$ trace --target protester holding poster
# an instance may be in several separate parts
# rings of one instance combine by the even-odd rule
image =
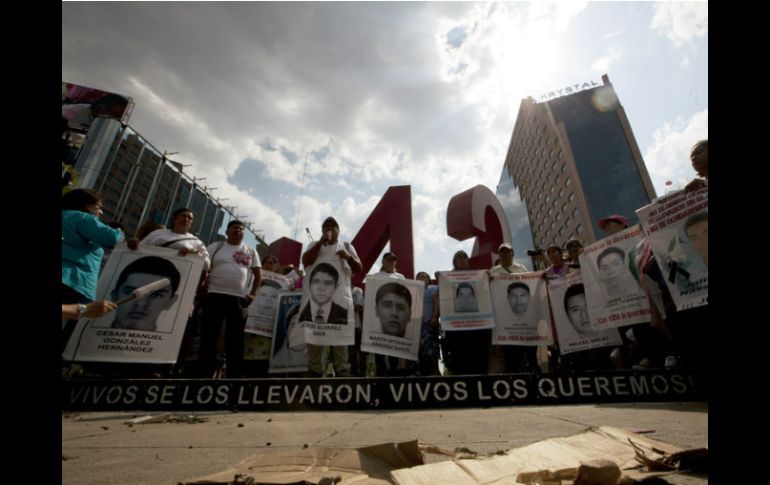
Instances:
[[[303,254],[302,261],[308,273],[307,281],[303,284],[302,311],[299,319],[305,326],[307,346],[309,375],[315,377],[321,377],[325,370],[322,365],[323,345],[332,345],[332,356],[335,375],[339,377],[350,377],[350,365],[346,346],[355,343],[354,316],[351,289],[351,273],[362,271],[362,265],[352,244],[338,240],[339,234],[339,225],[333,217],[328,217],[322,224],[322,238]]]
[[[644,242],[644,234],[639,224],[628,228],[617,230],[608,230],[613,234],[586,247],[583,256],[583,275],[592,327],[597,330],[617,327],[624,342],[616,366],[629,368],[633,366],[644,368],[663,361],[654,347],[658,345],[661,335],[650,327],[651,313],[650,302],[646,291],[642,288],[636,264],[636,247]],[[611,216],[602,220],[606,229],[616,222],[613,218],[619,218],[623,216]]]
[[[268,254],[262,262],[261,281],[253,303],[249,306],[244,333],[243,375],[250,377],[265,377],[268,373],[271,351],[274,322],[277,306],[278,294],[280,290],[288,289],[291,281],[286,277],[278,273],[280,264],[276,256]]]
[[[511,243],[503,243],[497,248],[501,263],[490,269],[489,273],[492,278],[490,285],[496,324],[493,330],[490,352],[488,371],[491,374],[532,371],[540,370],[537,361],[537,340],[528,340],[537,336],[538,332],[536,325],[532,333],[532,327],[526,323],[526,315],[532,300],[530,286],[512,275],[527,273],[526,267],[514,261],[514,251]],[[545,287],[541,283],[542,297],[547,298]],[[550,331],[546,327],[544,331],[546,336],[550,335]],[[544,308],[547,316],[547,299]],[[497,278],[504,282],[495,284]],[[547,318],[543,320],[547,326]],[[527,342],[523,346],[520,342]],[[501,288],[506,284],[507,288]]]
[[[709,355],[706,351],[709,347],[704,341],[703,325],[709,321],[708,302],[708,249],[707,241],[708,185],[698,178],[685,190],[661,197],[636,212],[648,237],[652,252],[659,265],[677,311],[667,311],[666,323],[671,332],[675,346],[683,359],[679,364],[691,369],[704,368]],[[708,163],[707,139],[693,146],[691,159],[698,174],[707,177]]]
[[[548,289],[562,363],[562,370],[590,370],[609,369],[613,367],[610,357],[611,347],[622,344],[619,332],[615,329],[596,331],[592,330],[582,278],[580,272],[574,272],[559,278],[553,279],[548,282]]]
[[[370,276],[367,280],[367,289],[365,296],[362,344],[362,350],[388,357],[377,359],[377,376],[408,375],[412,373],[412,368],[407,361],[417,361],[420,339],[420,329],[424,284],[419,281],[376,276]]]
[[[487,272],[483,270],[469,270],[469,257],[464,251],[457,251],[453,257],[453,270],[448,272],[440,272],[438,277],[439,289],[438,295],[442,328],[446,333],[448,355],[443,359],[452,375],[479,374],[487,374],[491,336],[491,329],[494,324]],[[468,311],[476,305],[476,311]]]

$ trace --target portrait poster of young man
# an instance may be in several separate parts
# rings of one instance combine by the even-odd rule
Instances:
[[[307,351],[304,328],[299,320],[299,313],[302,294],[294,291],[282,290],[277,293],[276,313],[275,313],[269,372],[270,374],[279,373],[305,372],[308,370]]]
[[[124,244],[119,244],[113,251],[99,279],[97,287],[97,299],[108,299],[118,304],[118,308],[98,319],[80,319],[63,353],[64,360],[79,361],[167,364],[176,361],[186,325],[192,311],[193,302],[204,263],[203,258],[196,255],[179,256],[175,249],[146,246],[134,251],[128,249]]]
[[[272,337],[275,317],[278,306],[278,295],[281,290],[287,290],[289,287],[290,280],[286,277],[277,273],[262,270],[261,273],[261,281],[253,303],[249,306],[245,328],[245,332],[251,333],[268,337]]]
[[[493,344],[498,345],[519,345],[534,346],[551,343],[552,339],[549,317],[546,283],[542,276],[542,271],[533,272],[502,274],[491,277],[490,288],[496,324],[493,330]]]
[[[472,330],[493,328],[494,322],[487,270],[462,270],[460,271],[440,271],[438,277],[440,314],[441,318],[441,327],[445,330]]]
[[[420,281],[373,276],[366,279],[366,286],[361,347],[363,351],[417,361],[418,357],[423,301],[424,283]]]
[[[635,266],[632,253],[635,247],[645,236],[640,225],[637,224],[586,246],[579,258],[592,327],[597,330],[618,327],[650,321],[650,303],[645,292],[630,269]]]
[[[303,283],[302,300],[299,321],[304,324],[306,339],[306,343],[317,345],[332,345],[336,346],[351,345],[355,343],[355,329],[350,279],[345,277],[344,270],[340,261],[333,259],[319,259],[310,268],[306,269],[306,276]]]
[[[589,317],[584,286],[580,272],[572,272],[563,277],[548,281],[548,289],[555,326],[558,345],[562,355],[597,348],[621,345],[622,341],[618,329],[601,330],[597,331],[592,328]]]

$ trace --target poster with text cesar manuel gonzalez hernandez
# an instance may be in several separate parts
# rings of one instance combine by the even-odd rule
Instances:
[[[366,282],[366,287],[363,319],[361,349],[363,351],[417,361],[419,348],[423,305],[424,283],[420,281],[384,277],[368,276]]]
[[[657,261],[677,309],[683,310],[708,304],[708,189],[704,188],[697,191],[689,192],[681,191],[658,198],[648,205],[636,211],[649,242],[653,254]]]
[[[203,258],[197,255],[179,256],[176,249],[142,246],[136,251],[129,250],[124,242],[116,246],[108,260],[98,281],[96,300],[106,299],[119,303],[117,309],[97,319],[84,318],[78,321],[62,355],[63,359],[70,361],[168,364],[176,361],[186,325],[192,311],[194,299],[204,262]]]
[[[636,265],[632,254],[636,245],[643,240],[645,234],[638,224],[586,246],[579,257],[581,270],[592,327],[596,330],[613,328],[650,321],[650,303],[645,292],[630,270]]]
[[[486,270],[464,270],[462,271],[443,271],[438,274],[440,314],[440,322],[443,330],[472,330],[493,328],[494,324],[488,274]]]

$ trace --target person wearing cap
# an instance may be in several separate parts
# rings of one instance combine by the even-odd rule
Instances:
[[[630,348],[635,340],[636,351],[638,361],[635,365],[645,368],[650,360],[650,355],[654,353],[653,342],[656,336],[649,322],[618,327],[624,344],[619,349],[620,357],[615,360],[616,367],[630,367],[634,358]],[[598,274],[603,282],[606,294],[611,298],[619,297],[626,292],[625,287],[620,286],[616,278],[626,266],[624,251],[615,247],[611,247],[601,253],[597,259]],[[604,218],[598,221],[597,226],[609,236],[625,230],[629,225],[628,219],[621,215],[616,214]],[[642,244],[647,245],[650,243],[646,240]],[[653,258],[652,264],[657,265]]]
[[[341,260],[345,275],[340,275],[341,279],[340,284],[349,288],[351,287],[351,277],[353,272],[361,272],[363,268],[362,264],[353,245],[348,242],[339,241],[339,223],[331,216],[325,219],[322,224],[322,236],[302,256],[302,263],[306,269],[314,264],[318,259],[327,260],[336,256]],[[350,377],[351,367],[348,358],[348,346],[342,345],[338,346],[331,346],[334,370],[337,377]],[[324,346],[307,344],[309,376],[318,377],[323,376],[322,359]]]
[[[502,243],[498,248],[498,254],[500,257],[500,264],[493,266],[489,271],[490,275],[527,272],[527,268],[521,264],[514,261],[514,251],[512,245],[509,243]]]
[[[536,368],[537,360],[536,356],[537,346],[499,345],[492,345],[490,340],[488,373],[492,374],[525,371],[534,363]],[[504,274],[528,272],[527,268],[521,264],[513,261],[514,251],[510,243],[502,243],[498,248],[498,254],[500,258],[500,264],[493,266],[489,271],[490,277]],[[529,299],[529,289],[526,294]],[[511,294],[509,289],[509,303]]]
[[[604,218],[598,221],[598,227],[608,236],[622,231],[629,227],[629,222],[627,218],[621,215],[615,214]]]
[[[386,252],[383,256],[382,261],[381,268],[379,272],[374,275],[381,276],[399,279],[406,279],[403,275],[397,272],[396,271],[396,267],[397,259],[396,255],[392,252]]]
[[[583,246],[581,242],[577,239],[571,239],[566,243],[565,247],[568,253],[568,267],[575,269],[580,269],[579,256],[583,251]]]

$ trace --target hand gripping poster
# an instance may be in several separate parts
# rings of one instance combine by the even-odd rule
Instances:
[[[288,278],[280,274],[268,271],[261,271],[261,281],[253,303],[249,306],[247,319],[244,331],[250,333],[269,337],[273,337],[273,327],[277,308],[278,296],[280,290],[287,290],[290,282]]]
[[[304,328],[299,320],[300,305],[302,296],[300,292],[282,290],[277,293],[277,300],[269,368],[269,373],[280,373],[303,372],[308,370],[307,359],[307,352]]]
[[[592,328],[588,311],[584,286],[582,279],[581,272],[572,272],[561,278],[549,280],[547,285],[556,331],[556,338],[562,355],[580,351],[603,347],[621,345],[622,341],[618,330],[613,328],[597,331]]]
[[[586,246],[579,257],[588,308],[592,326],[596,331],[650,321],[650,304],[645,292],[631,271],[636,268],[633,251],[637,244],[643,240],[645,235],[638,224]]]
[[[195,255],[179,256],[176,249],[140,246],[136,251],[129,250],[124,244],[119,244],[113,251],[98,281],[96,300],[111,300],[118,304],[117,309],[99,318],[94,319],[88,318],[80,319],[65,348],[62,358],[69,361],[167,364],[176,362],[185,327],[192,311],[194,299],[204,262],[202,257]]]
[[[362,351],[417,361],[420,339],[424,286],[422,281],[370,276],[366,281],[366,286],[361,347]]]
[[[299,318],[305,329],[306,343],[316,345],[330,345],[335,346],[355,344],[355,330],[354,315],[351,291],[350,277],[346,272],[340,259],[336,255],[329,259],[318,259],[307,271],[307,276],[303,283],[302,303]]]
[[[700,190],[691,192],[680,191],[657,199],[650,204],[636,211],[649,242],[652,251],[657,261],[677,309],[682,310],[708,304],[708,192],[705,188]]]
[[[439,287],[440,320],[442,329],[451,331],[460,330],[472,330],[494,328],[494,321],[490,293],[488,275],[487,270],[465,270],[463,271],[455,271],[439,272],[438,281]]]
[[[535,346],[552,342],[546,284],[542,277],[542,271],[537,272],[517,273],[496,275],[491,279],[490,288],[494,313],[493,345],[514,345]]]

